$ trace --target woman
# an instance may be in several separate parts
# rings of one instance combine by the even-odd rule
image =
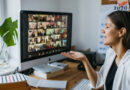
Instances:
[[[107,51],[105,61],[99,72],[96,72],[91,66],[88,61],[87,57],[83,54],[79,52],[76,52],[72,51],[69,53],[61,53],[64,55],[68,57],[76,60],[80,60],[82,61],[84,65],[89,79],[94,87],[96,88],[100,87],[104,85],[104,89],[107,90],[130,90],[130,12],[124,11],[116,11],[109,14],[107,19],[105,28],[102,31],[102,32],[104,36],[104,45],[109,45],[111,48]]]

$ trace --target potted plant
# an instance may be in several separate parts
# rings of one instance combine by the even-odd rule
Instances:
[[[17,20],[13,21],[12,21],[11,17],[7,18],[6,18],[3,23],[0,27],[0,48],[1,46],[0,51],[0,62],[3,61],[7,60],[8,58],[7,53],[8,55],[7,48],[8,47],[16,45],[16,40],[18,40],[18,33],[16,29],[18,28],[18,21]]]

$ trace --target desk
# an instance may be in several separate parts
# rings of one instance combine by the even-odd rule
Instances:
[[[85,71],[81,71],[77,69],[77,67],[78,63],[70,62],[66,61],[62,62],[65,63],[69,65],[69,67],[65,72],[64,74],[60,75],[50,79],[51,80],[67,80],[67,86],[66,90],[69,90],[78,83],[81,79],[86,78],[87,78],[87,75]],[[32,86],[31,90],[53,90],[53,89],[39,88],[33,88]],[[33,75],[30,76],[40,79],[42,79]],[[100,89],[92,89],[95,90],[102,90]]]

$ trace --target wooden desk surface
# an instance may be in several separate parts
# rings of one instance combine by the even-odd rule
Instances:
[[[53,78],[48,79],[51,80],[67,80],[67,86],[66,90],[69,90],[78,83],[81,79],[86,78],[87,78],[87,75],[85,71],[81,71],[77,69],[77,67],[78,63],[64,61],[64,63],[68,64],[69,66],[69,68],[65,71],[66,72],[61,75],[57,76]],[[36,88],[32,87],[31,90],[52,90],[54,89],[40,88]],[[30,76],[40,79],[42,79],[33,75]]]

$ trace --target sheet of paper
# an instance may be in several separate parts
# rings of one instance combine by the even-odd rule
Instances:
[[[64,88],[62,89],[66,88],[67,82],[68,81],[64,81],[52,80],[39,80],[35,78],[27,76],[25,76],[28,84],[31,86],[35,87],[48,88]]]
[[[28,84],[31,86],[36,87],[38,87],[39,80],[35,78],[27,76],[25,76],[26,79]]]
[[[38,84],[38,87],[42,87],[51,88],[66,88],[67,82],[68,81],[64,81],[50,80],[40,80]]]

